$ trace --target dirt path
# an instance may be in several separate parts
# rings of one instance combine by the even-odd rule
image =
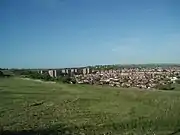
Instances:
[[[45,83],[55,83],[57,82],[51,81],[45,81],[38,79],[25,78],[20,78],[24,80],[29,80],[38,82]]]

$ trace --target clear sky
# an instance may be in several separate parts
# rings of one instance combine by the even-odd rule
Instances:
[[[102,64],[121,64],[154,63],[180,63],[180,0],[0,0],[0,67],[15,68],[50,68],[71,67],[91,65]]]

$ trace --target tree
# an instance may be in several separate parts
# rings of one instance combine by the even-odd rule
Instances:
[[[2,71],[0,71],[0,77],[4,77],[4,75]]]
[[[42,77],[45,81],[54,81],[54,79],[47,73],[45,74],[43,74]]]

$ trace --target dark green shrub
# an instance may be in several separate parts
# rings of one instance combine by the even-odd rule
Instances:
[[[70,83],[72,79],[68,76],[63,76],[62,78],[62,82],[65,83]]]
[[[4,75],[2,71],[0,71],[0,77],[4,77]]]
[[[164,84],[166,85],[159,84],[159,86],[158,84],[156,88],[160,90],[171,90],[175,89],[174,85],[173,87],[172,84]]]
[[[11,77],[15,75],[11,72],[12,71],[7,70],[4,70],[0,71],[0,77]]]
[[[176,83],[179,84],[180,84],[180,79],[176,80]]]

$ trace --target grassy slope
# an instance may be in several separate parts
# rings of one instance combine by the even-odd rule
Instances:
[[[53,84],[42,83],[28,80],[14,79],[0,79],[0,123],[4,128],[4,130],[8,130],[12,133],[16,131],[20,134],[25,134],[20,130],[29,130],[29,133],[41,132],[41,134],[50,132],[56,134],[57,128],[59,133],[66,134],[73,132],[79,134],[102,134],[106,133],[113,134],[125,134],[140,135],[146,133],[150,135],[154,132],[159,135],[165,135],[169,133],[172,133],[180,128],[180,93],[177,88],[177,91],[144,91],[128,89],[112,88],[95,86],[75,85]],[[32,106],[35,102],[44,104]]]

